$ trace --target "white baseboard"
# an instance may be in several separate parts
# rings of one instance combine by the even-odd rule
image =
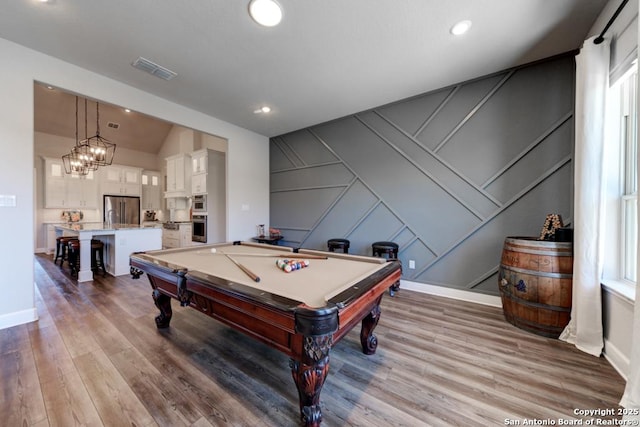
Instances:
[[[481,304],[496,307],[502,307],[501,297],[493,296],[464,290],[448,288],[443,286],[432,285],[405,280],[401,280],[400,290],[405,289],[422,293],[446,297],[459,300]]]
[[[604,356],[614,368],[622,377],[626,382],[627,378],[627,374],[630,368],[630,362],[629,358],[620,351],[612,342],[605,339],[604,344],[604,350],[603,352]]]
[[[37,310],[35,307],[29,309],[16,312],[10,313],[0,316],[0,329],[4,329],[23,324],[32,322],[38,320]]]

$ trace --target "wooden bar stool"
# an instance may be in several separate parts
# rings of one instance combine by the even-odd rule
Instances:
[[[55,265],[60,257],[61,262],[60,266],[63,266],[64,261],[68,260],[67,251],[67,245],[69,241],[73,239],[78,239],[74,236],[60,236],[56,238],[56,254],[54,260]]]
[[[380,257],[385,257],[389,260],[398,259],[399,246],[397,243],[388,241],[380,241],[372,243],[372,252],[373,256]],[[399,281],[392,285],[389,289],[389,293],[392,297],[399,289],[400,283]]]
[[[95,239],[91,239],[91,268],[93,271],[101,269],[103,278],[107,274],[104,266],[104,244],[102,241]]]
[[[102,241],[95,239],[91,239],[91,271],[102,270],[102,276],[106,276],[106,270],[104,266],[104,245]],[[80,268],[80,241],[76,238],[68,241],[68,251],[69,263],[71,270],[71,275],[76,278]]]
[[[348,239],[336,238],[332,238],[327,241],[328,250],[331,252],[335,252],[336,250],[340,250],[344,253],[348,253],[350,245],[350,241]]]
[[[68,240],[67,244],[68,256],[68,261],[70,268],[71,276],[76,278],[80,267],[80,241],[76,238],[72,239]]]

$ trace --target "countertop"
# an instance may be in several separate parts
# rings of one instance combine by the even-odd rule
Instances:
[[[127,230],[144,229],[148,229],[161,228],[158,226],[145,226],[137,224],[118,224],[96,223],[63,223],[56,225],[56,229],[57,228],[68,231],[108,231]]]
[[[58,225],[77,224],[98,224],[102,222],[98,220],[92,221],[87,221],[83,220],[75,222],[69,222],[62,220],[45,220],[47,221],[42,221],[42,224]]]

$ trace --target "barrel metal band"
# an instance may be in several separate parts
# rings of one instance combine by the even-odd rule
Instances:
[[[536,270],[531,270],[500,264],[501,268],[505,270],[514,271],[514,272],[527,274],[535,276],[565,279],[572,279],[573,275],[572,273],[559,273],[547,272]]]
[[[562,312],[570,312],[572,308],[568,307],[564,307],[544,304],[534,302],[520,298],[509,292],[505,296],[514,301],[531,307],[546,309],[553,311]]]
[[[527,248],[527,250],[505,244],[503,250],[508,251],[514,252],[531,254],[538,255],[542,255],[564,257],[570,257],[574,255],[571,251],[565,252],[567,251],[557,251],[539,250]]]
[[[564,326],[542,325],[538,323],[530,321],[521,317],[514,316],[514,321],[516,325],[524,329],[535,333],[544,336],[556,338],[563,331],[565,327]]]

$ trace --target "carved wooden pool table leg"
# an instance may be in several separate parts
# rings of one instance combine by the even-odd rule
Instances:
[[[365,354],[370,355],[375,353],[377,348],[378,342],[376,337],[373,333],[373,331],[377,325],[381,314],[380,304],[382,296],[376,302],[376,304],[368,314],[363,318],[361,331],[360,335],[360,339],[364,355]]]
[[[169,327],[172,315],[171,302],[171,298],[166,295],[161,293],[158,289],[154,289],[152,294],[156,307],[160,310],[160,314],[155,317],[156,326],[160,329]]]
[[[323,335],[319,336],[304,336],[304,354],[301,361],[290,359],[290,365],[293,378],[298,390],[300,404],[301,418],[305,426],[318,427],[322,420],[322,416],[320,404],[320,396],[321,390],[329,370],[329,354],[332,343],[332,335]]]

